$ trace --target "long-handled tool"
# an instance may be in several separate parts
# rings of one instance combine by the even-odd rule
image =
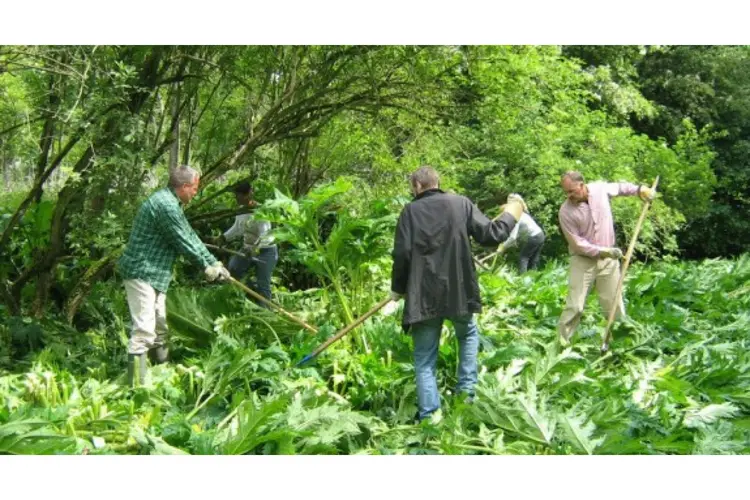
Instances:
[[[490,270],[481,260],[477,259],[478,258],[474,256],[473,258],[475,263],[476,264],[486,270]]]
[[[499,249],[479,259],[479,263],[483,263],[494,257],[498,256],[499,255],[504,251]]]
[[[229,249],[211,244],[205,243],[203,244],[208,248],[234,255],[245,258],[247,258],[248,257],[244,254],[240,252]]]
[[[486,270],[490,270],[490,268],[485,264],[486,260],[493,255],[498,252],[493,253],[481,259],[479,259],[475,256],[473,256],[473,259],[476,264],[480,266],[484,269]],[[492,219],[492,223],[493,222],[497,221],[504,212],[500,211],[502,212]]]
[[[237,286],[254,298],[272,307],[282,315],[288,319],[298,324],[313,333],[318,333],[317,329],[289,313],[279,305],[267,299],[231,276],[227,279],[236,286]]]
[[[609,348],[612,334],[611,329],[616,313],[617,309],[621,302],[622,288],[624,280],[634,249],[638,236],[649,208],[651,204],[651,200],[645,200],[641,213],[624,259],[623,265],[618,282],[616,293],[612,308],[609,314],[608,322],[605,330],[603,343],[601,347],[602,354],[606,353]],[[659,176],[657,176],[651,188],[655,193],[659,180]]]
[[[368,318],[377,312],[392,300],[389,296],[388,298],[384,299],[371,308],[371,309],[355,321],[342,329],[333,336],[327,340],[311,353],[305,356],[296,366],[300,366],[314,358],[324,350],[345,335],[365,321]]]

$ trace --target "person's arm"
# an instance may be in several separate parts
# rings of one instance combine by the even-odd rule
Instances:
[[[187,256],[203,268],[212,265],[218,260],[208,251],[203,243],[198,237],[190,225],[182,210],[177,207],[170,207],[163,208],[157,220],[162,234],[173,247],[177,249],[180,253]]]
[[[394,248],[392,254],[393,259],[391,283],[391,291],[401,295],[406,293],[408,281],[411,257],[411,253],[412,231],[410,219],[405,208],[400,215],[397,224],[394,239]]]
[[[507,240],[502,244],[503,250],[506,250],[513,247],[517,243],[517,239],[519,235],[521,225],[522,225],[520,219],[511,232]]]
[[[485,246],[498,245],[506,241],[517,224],[515,216],[508,212],[506,206],[506,210],[497,220],[492,221],[488,218],[471,202],[467,199],[469,214],[469,234],[481,245]]]
[[[626,196],[635,196],[639,194],[639,187],[638,185],[626,182],[616,182],[612,183],[605,183],[605,191],[609,197]]]
[[[574,253],[595,258],[599,256],[599,252],[603,248],[590,242],[581,236],[579,234],[575,223],[568,214],[561,212],[559,214],[559,220],[562,232],[564,236],[574,251]]]
[[[643,201],[653,201],[657,195],[656,191],[645,185],[640,185],[624,182],[617,183],[609,183],[607,186],[607,193],[610,197],[621,196],[638,196]]]
[[[232,241],[239,238],[243,235],[243,222],[246,217],[242,214],[236,216],[233,226],[228,229],[223,235],[224,241]]]

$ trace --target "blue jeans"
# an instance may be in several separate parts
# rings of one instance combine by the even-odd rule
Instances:
[[[254,259],[237,256],[232,256],[229,262],[228,267],[229,272],[235,279],[240,280],[248,271],[250,267],[254,267],[255,273],[255,280],[247,279],[246,284],[252,289],[267,299],[271,300],[271,280],[272,274],[278,260],[278,250],[276,246],[271,247],[261,248]],[[268,308],[267,304],[261,303],[259,305]]]
[[[441,318],[437,318],[416,323],[411,326],[411,331],[414,342],[414,356],[418,405],[419,409],[419,418],[423,419],[440,408],[440,398],[437,384],[436,367],[440,336],[443,322],[446,318],[453,324],[459,344],[458,383],[456,393],[464,392],[473,395],[474,387],[477,381],[477,356],[479,340],[478,329],[472,313],[464,316]]]

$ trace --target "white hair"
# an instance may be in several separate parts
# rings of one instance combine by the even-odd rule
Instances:
[[[200,172],[197,170],[187,165],[181,165],[170,171],[169,180],[169,187],[177,188],[185,184],[190,184],[194,182],[196,178],[200,176]]]
[[[410,184],[415,187],[418,182],[422,189],[426,189],[437,188],[439,185],[439,176],[435,169],[430,166],[426,165],[421,167],[410,176]]]

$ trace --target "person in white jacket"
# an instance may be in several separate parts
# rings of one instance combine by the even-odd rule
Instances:
[[[228,265],[228,270],[234,278],[239,280],[253,267],[255,271],[255,281],[248,279],[247,285],[267,299],[271,300],[271,278],[278,259],[278,251],[269,221],[256,219],[252,213],[236,215],[234,224],[218,240],[228,242],[243,238],[242,252],[246,257],[232,256]],[[253,189],[249,182],[243,181],[235,185],[233,189],[238,205],[243,206],[254,207],[258,204],[253,198]],[[261,303],[263,307],[268,307]]]
[[[512,231],[508,239],[500,245],[499,249],[502,254],[508,249],[518,245],[520,246],[519,261],[519,272],[524,273],[529,269],[533,270],[537,268],[539,264],[542,247],[545,241],[545,234],[541,228],[528,213],[528,207],[523,202],[524,211],[515,227]],[[518,195],[511,194],[508,198],[508,204]]]

